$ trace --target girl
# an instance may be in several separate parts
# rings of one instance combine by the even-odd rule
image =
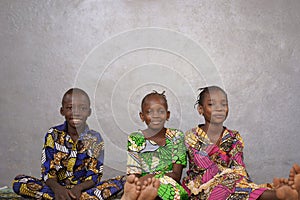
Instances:
[[[158,196],[163,199],[187,199],[187,193],[179,183],[182,175],[182,170],[186,165],[186,149],[184,143],[184,134],[180,131],[176,129],[166,128],[164,127],[165,121],[169,119],[170,115],[166,98],[164,93],[153,92],[148,94],[142,99],[140,116],[141,120],[146,123],[147,129],[138,131],[130,134],[128,138],[128,145],[127,174],[134,174],[139,177],[139,181],[142,183],[149,178],[155,177],[160,180],[160,185],[158,189]]]
[[[226,120],[228,113],[228,104],[227,95],[224,90],[216,86],[211,86],[202,89],[199,95],[196,103],[199,114],[204,116],[205,124],[202,124],[186,132],[185,139],[186,145],[188,149],[189,163],[189,169],[186,176],[183,180],[183,185],[189,193],[190,199],[202,199],[219,200],[240,199],[244,200],[249,199],[269,199],[273,200],[280,199],[285,199],[298,200],[298,191],[287,184],[288,179],[274,179],[274,190],[270,184],[258,185],[251,181],[247,173],[243,159],[243,150],[244,144],[240,134],[236,131],[230,130],[223,126],[223,122]]]

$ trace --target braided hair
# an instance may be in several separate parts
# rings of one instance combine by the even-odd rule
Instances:
[[[164,91],[160,93],[155,90],[153,90],[153,92],[147,94],[142,100],[141,105],[141,109],[143,109],[143,105],[145,104],[146,99],[153,96],[157,96],[163,99],[165,103],[166,109],[167,111],[168,109],[168,105],[165,93],[165,91]]]
[[[205,95],[211,93],[209,92],[218,90],[221,91],[225,96],[227,100],[227,95],[225,91],[221,88],[217,86],[208,86],[206,87],[200,88],[198,89],[200,92],[197,98],[196,102],[194,106],[196,106],[197,104],[197,106],[201,105],[202,107]]]

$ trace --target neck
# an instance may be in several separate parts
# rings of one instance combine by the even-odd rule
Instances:
[[[80,127],[76,128],[72,127],[69,125],[68,126],[68,133],[71,137],[73,141],[77,141],[78,137],[79,137],[79,133],[82,133],[84,131],[84,127]]]
[[[166,129],[167,128],[163,128],[159,131],[156,131],[149,129],[144,130],[144,135],[146,139],[149,139],[155,142],[160,146],[164,146],[166,143],[165,137]]]
[[[164,137],[166,129],[167,128],[162,128],[162,129],[158,131],[159,130],[153,130],[148,128],[148,129],[143,130],[143,132],[146,138],[154,138],[159,137],[163,135]]]
[[[206,134],[211,135],[218,135],[222,133],[224,128],[223,125],[224,124],[212,124],[208,122],[206,122],[202,128],[206,133]]]

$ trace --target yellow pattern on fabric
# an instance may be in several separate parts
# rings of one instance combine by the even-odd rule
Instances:
[[[244,142],[240,134],[236,131],[231,131],[226,128],[222,134],[222,139],[218,146],[212,143],[205,132],[198,126],[186,132],[185,141],[188,146],[189,154],[193,162],[190,163],[190,176],[184,178],[183,182],[191,192],[190,199],[210,199],[213,190],[221,184],[223,188],[227,188],[230,193],[230,199],[248,199],[251,192],[255,190],[260,190],[273,188],[270,184],[265,184],[257,185],[251,181],[244,166],[243,159],[243,154]],[[211,178],[203,180],[204,174],[209,167],[213,166],[210,162],[214,162],[214,171],[209,172],[212,176]],[[240,188],[237,191],[236,188]]]
[[[27,184],[26,186],[25,184],[20,187],[20,192],[21,192],[26,195],[29,196],[34,197],[34,194],[28,189]]]
[[[53,137],[49,134],[46,141],[45,146],[45,147],[49,146],[47,147],[54,148],[54,142]]]

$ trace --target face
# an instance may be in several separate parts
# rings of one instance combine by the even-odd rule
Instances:
[[[67,94],[64,99],[63,102],[63,106],[62,106],[60,111],[61,113],[65,118],[68,124],[68,131],[72,131],[81,132],[85,127],[87,118],[90,116],[91,112],[90,105],[88,99],[84,94],[80,93],[73,93],[71,94]]]
[[[155,131],[159,131],[163,128],[164,128],[165,121],[169,119],[170,113],[171,112],[167,111],[166,103],[162,97],[154,95],[155,96],[149,96],[145,101],[142,107],[142,112],[140,112],[140,116],[141,120],[145,122],[147,124],[148,128]]]
[[[229,109],[228,108],[228,102],[226,96],[222,91],[218,90],[213,90],[208,93],[210,94],[205,94],[203,102],[203,105],[198,105],[198,110],[199,114],[203,115],[207,123],[216,124],[223,124],[227,117]]]

